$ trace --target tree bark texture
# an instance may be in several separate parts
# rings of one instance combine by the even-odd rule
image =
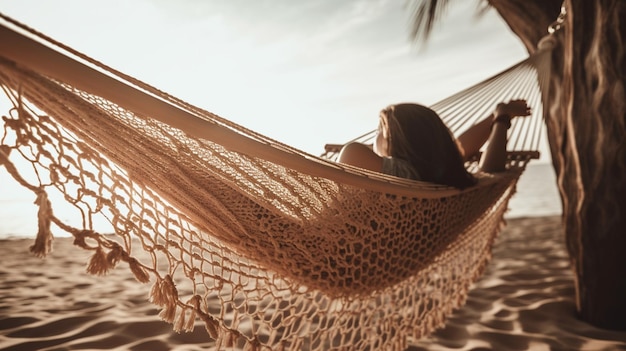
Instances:
[[[554,51],[551,84],[548,99],[551,103],[546,118],[551,152],[563,205],[563,217],[567,246],[576,278],[577,308],[582,319],[601,328],[626,330],[626,105],[625,85],[626,63],[626,0],[596,0],[592,1],[566,0],[564,4],[567,12],[563,29],[555,34],[562,45]],[[540,30],[546,27],[546,19],[556,19],[555,8],[560,1],[520,1],[490,0],[491,5],[498,11],[514,33],[518,35],[531,54],[541,34]]]
[[[561,103],[565,108],[565,115],[559,117],[563,137],[556,140],[558,164],[559,181],[564,204],[564,216],[568,249],[577,278],[576,282],[578,309],[582,319],[603,328],[626,330],[626,96],[625,92],[626,56],[624,44],[626,37],[626,0],[603,0],[587,1],[567,0],[566,5],[568,12],[565,25],[564,62]]]

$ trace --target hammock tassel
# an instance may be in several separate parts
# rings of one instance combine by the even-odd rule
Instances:
[[[87,267],[87,272],[90,274],[100,276],[106,275],[109,271],[110,267],[111,268],[107,259],[107,256],[102,248],[98,247],[95,251],[91,258]]]
[[[196,314],[195,310],[192,309],[190,312],[190,315],[185,324],[183,324],[183,331],[188,332],[192,332],[194,328],[195,324]]]
[[[259,349],[258,345],[256,341],[248,341],[245,346],[244,349],[244,351],[255,351],[259,350]]]
[[[194,331],[193,330],[195,324],[196,312],[195,307],[191,307],[196,305],[194,302],[195,299],[199,298],[199,296],[194,296],[182,307],[180,312],[174,321],[173,330],[177,333]],[[189,314],[189,316],[186,315]]]
[[[186,308],[182,308],[182,309],[179,314],[175,319],[173,327],[173,329],[176,333],[180,334],[184,329],[185,324],[186,320],[185,315],[186,317]]]
[[[161,306],[163,308],[159,315],[163,320],[171,324],[173,323],[176,315],[178,296],[178,292],[169,273],[162,279],[157,280],[153,286],[150,295],[150,301],[155,304]]]
[[[228,333],[224,333],[224,346],[228,348],[233,348],[235,344],[235,336],[230,332],[226,332]]]
[[[166,304],[163,308],[159,314],[159,317],[163,320],[173,325],[176,314],[177,307],[176,304]]]
[[[222,339],[219,332],[219,323],[211,316],[203,311],[200,306],[201,302],[201,298],[199,295],[195,295],[186,303],[193,306],[193,310],[191,322],[189,329],[190,331],[193,327],[193,321],[195,321],[196,314],[205,324],[205,328],[210,337],[215,340],[221,343]]]
[[[207,328],[207,331],[211,337],[211,338],[215,340],[215,349],[218,350],[222,350],[223,348],[224,343],[223,342],[223,334],[218,336],[217,338],[213,338],[213,336],[211,336]]]
[[[119,261],[123,259],[125,253],[122,249],[120,245],[116,243],[113,243],[113,245],[111,249],[107,255],[106,254],[106,259],[108,264],[111,268],[115,268],[115,267],[119,262]]]
[[[45,257],[52,249],[52,241],[53,237],[50,229],[52,216],[52,208],[46,192],[42,189],[40,189],[37,194],[37,198],[35,202],[39,207],[38,214],[38,231],[34,245],[30,246],[30,251],[38,257],[41,258]]]
[[[182,311],[174,326],[174,330],[179,334],[181,331],[188,332],[192,332],[195,325],[195,320],[197,315],[196,310],[196,306],[199,306],[196,302],[200,297],[198,295],[194,295],[189,301],[187,301],[186,306]],[[190,315],[187,318],[187,313]]]
[[[100,276],[106,275],[113,268],[114,268],[117,262],[115,257],[110,257],[117,255],[116,250],[112,250],[107,254],[102,247],[102,243],[97,239],[100,235],[92,230],[76,230],[72,228],[60,226],[64,229],[70,232],[74,236],[74,240],[73,244],[87,250],[95,251],[90,260],[86,270],[90,274]],[[98,246],[92,246],[87,243],[87,238],[92,238]]]
[[[128,258],[128,263],[130,268],[136,279],[138,281],[142,283],[147,283],[150,281],[150,277],[143,267],[142,266],[135,258],[131,257]]]

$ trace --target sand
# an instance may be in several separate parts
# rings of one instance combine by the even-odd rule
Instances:
[[[212,350],[214,345],[199,322],[193,333],[177,334],[157,316],[158,310],[146,301],[150,286],[137,283],[126,269],[116,269],[105,279],[84,273],[89,254],[72,248],[71,238],[55,239],[53,253],[46,259],[38,259],[27,252],[32,240],[4,240],[0,242],[1,264],[0,275],[0,350],[7,350]],[[449,317],[446,326],[428,338],[410,341],[408,350],[626,350],[626,333],[598,329],[576,319],[572,276],[563,242],[559,217],[511,218],[494,246],[494,257],[485,274],[474,286],[464,307]]]

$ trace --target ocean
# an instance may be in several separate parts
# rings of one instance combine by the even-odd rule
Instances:
[[[517,187],[517,191],[509,203],[509,209],[505,218],[534,217],[560,215],[562,211],[561,203],[557,189],[554,171],[550,163],[541,162],[531,163],[520,179]],[[33,204],[35,197],[31,192],[21,188],[8,174],[4,168],[0,168],[0,239],[16,237],[34,237],[37,232],[37,206]],[[53,233],[58,236],[63,236],[60,230],[53,228]]]
[[[516,194],[512,198],[509,203],[509,210],[505,216],[508,218],[531,217],[562,215],[562,205],[556,182],[556,177],[551,163],[547,162],[539,162],[535,163],[531,162],[518,182]]]

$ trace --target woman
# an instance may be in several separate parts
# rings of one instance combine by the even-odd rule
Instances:
[[[338,161],[371,170],[400,177],[431,182],[456,187],[462,189],[475,184],[476,180],[464,167],[464,162],[477,154],[484,143],[489,139],[489,143],[481,161],[480,168],[486,172],[496,172],[505,170],[507,131],[513,117],[530,115],[530,110],[525,100],[514,100],[507,103],[498,104],[493,114],[473,126],[456,139],[437,114],[433,110],[417,104],[407,103],[392,105],[381,111],[377,134],[373,149],[363,144],[357,143],[346,144],[340,153]]]

